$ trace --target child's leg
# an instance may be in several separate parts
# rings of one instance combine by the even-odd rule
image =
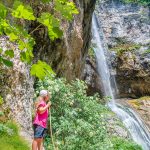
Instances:
[[[37,145],[38,150],[42,150],[43,148],[43,138],[38,138],[38,142]]]
[[[43,146],[43,140],[42,138],[41,149],[39,150],[45,150]]]
[[[38,143],[37,139],[34,139],[32,143],[32,150],[37,150],[37,147]]]

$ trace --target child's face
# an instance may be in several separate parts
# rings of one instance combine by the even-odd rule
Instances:
[[[47,95],[45,98],[46,103],[50,98],[50,95]]]

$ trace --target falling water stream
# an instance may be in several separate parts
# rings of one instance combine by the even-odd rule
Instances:
[[[111,97],[112,100],[108,104],[112,111],[116,113],[117,115],[122,121],[126,127],[129,131],[133,140],[138,144],[142,146],[143,150],[150,150],[150,134],[146,126],[141,120],[139,117],[132,109],[116,103],[114,95],[115,95],[114,91],[113,89],[115,88],[113,84],[111,83],[110,78],[111,77],[110,74],[109,69],[106,58],[106,53],[107,53],[103,46],[100,34],[100,28],[98,23],[96,19],[96,15],[94,13],[93,17],[92,22],[93,44],[97,46],[94,46],[95,56],[96,54],[97,66],[98,72],[100,76],[104,92],[104,96],[108,96]]]

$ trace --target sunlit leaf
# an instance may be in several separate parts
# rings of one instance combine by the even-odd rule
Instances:
[[[32,8],[30,6],[26,6],[21,3],[16,2],[14,8],[14,10],[12,12],[12,16],[13,16],[17,18],[21,18],[29,20],[35,20],[36,19],[34,15],[33,14]]]
[[[73,18],[73,14],[78,14],[79,13],[76,7],[75,8],[75,4],[73,2],[69,2],[65,0],[56,0],[55,5],[55,10],[60,12],[63,17],[68,20],[72,20]]]
[[[14,51],[12,50],[6,50],[5,53],[5,55],[10,57],[11,58],[15,57],[14,56]]]
[[[26,53],[25,52],[21,52],[20,55],[20,57],[21,61],[25,62],[26,60]]]
[[[51,75],[49,74],[54,74],[54,73],[51,67],[46,63],[39,60],[37,63],[38,64],[33,64],[31,68],[31,72],[30,70],[31,75],[38,77],[40,79],[44,79],[45,77]]]
[[[10,40],[10,41],[14,41],[18,39],[18,36],[12,32],[8,35]]]
[[[48,13],[42,13],[42,15],[40,17],[39,19],[38,17],[38,21],[44,25],[48,28],[48,33],[51,40],[53,40],[57,38],[60,38],[61,37],[63,33],[61,29],[59,28],[60,26],[60,21],[50,14]]]

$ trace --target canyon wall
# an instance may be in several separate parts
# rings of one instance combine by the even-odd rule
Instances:
[[[150,95],[150,88],[149,90],[150,84],[150,10],[149,6],[142,6],[138,4],[125,3],[121,0],[104,0],[106,1],[101,1],[97,3],[95,12],[97,19],[99,23],[100,29],[103,33],[99,33],[102,35],[102,40],[104,44],[105,48],[107,48],[110,53],[110,56],[107,62],[113,66],[110,70],[111,74],[116,76],[116,80],[118,87],[118,93],[119,97],[139,97],[145,95]],[[95,85],[95,89],[98,89],[97,85]]]
[[[58,39],[54,41],[51,41],[48,36],[46,29],[40,30],[34,33],[35,41],[36,39],[36,44],[34,48],[34,54],[35,58],[33,62],[35,62],[39,59],[46,61],[54,70],[58,76],[62,76],[67,78],[69,80],[77,78],[81,78],[83,67],[84,69],[85,60],[88,50],[91,37],[91,23],[92,15],[94,8],[95,4],[95,0],[85,0],[81,1],[79,0],[75,0],[75,4],[76,4],[79,11],[79,14],[75,16],[73,20],[69,22],[64,21],[61,27],[64,31],[64,35],[62,39]],[[0,89],[0,94],[4,100],[4,105],[5,109],[8,109],[8,113],[10,117],[20,124],[21,128],[25,131],[31,133],[32,129],[32,112],[31,112],[33,104],[34,90],[33,85],[34,87],[34,79],[30,75],[30,66],[23,63],[19,60],[19,51],[17,47],[14,43],[10,43],[7,37],[0,37],[0,47],[4,49],[11,47],[15,47],[16,56],[13,60],[14,64],[13,68],[8,68],[1,65],[0,84],[1,88]],[[30,31],[34,29],[38,25],[34,22],[27,25]],[[39,7],[34,8],[41,10],[43,9]]]

